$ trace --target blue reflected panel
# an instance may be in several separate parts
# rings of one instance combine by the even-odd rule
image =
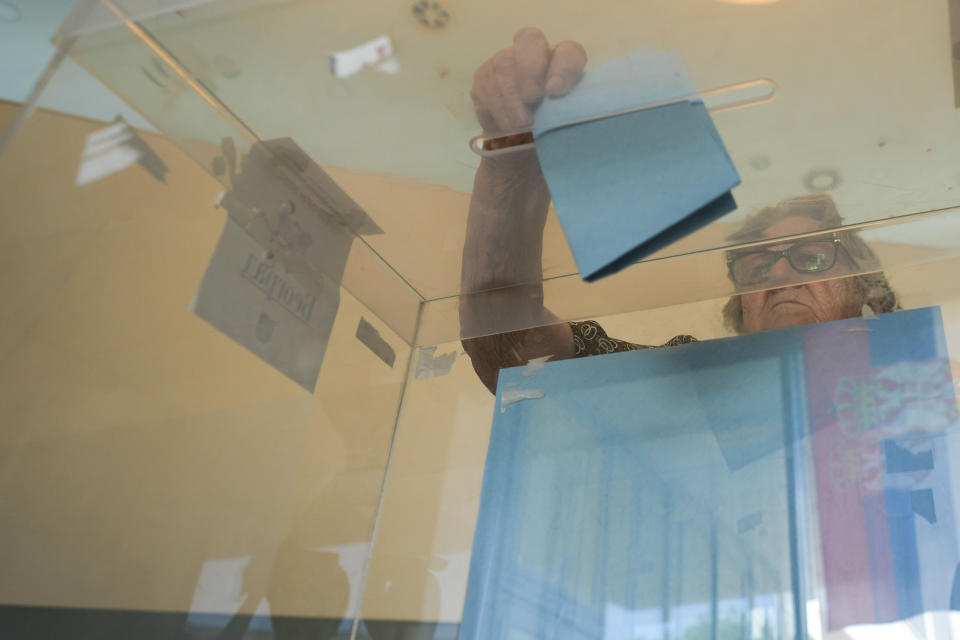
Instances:
[[[889,378],[892,365],[947,361],[937,309],[897,313],[867,321],[859,319],[681,346],[551,363],[536,371],[518,368],[501,371],[460,638],[805,638],[808,601],[818,594],[816,627],[831,614],[831,597],[846,624],[881,621],[890,612],[875,605],[874,593],[887,589],[905,602],[900,619],[928,606],[928,598],[917,595],[928,573],[916,548],[924,533],[909,526],[916,517],[943,524],[938,541],[956,551],[952,501],[940,494],[949,489],[949,474],[937,481],[923,465],[941,455],[903,437],[887,432],[874,445],[889,448],[897,474],[925,473],[926,484],[880,481],[876,494],[884,503],[887,537],[866,545],[866,523],[859,523],[867,572],[824,576],[823,549],[846,545],[850,519],[820,508],[829,502],[830,447],[838,419],[850,420],[846,412],[823,404],[828,395],[834,402],[841,381],[852,376],[861,381],[878,365]],[[844,612],[851,589],[870,611]],[[931,593],[949,599],[952,587],[936,575]],[[863,358],[833,358],[843,344],[849,353],[862,350]],[[901,341],[935,334],[940,339],[915,339],[916,348],[903,348]],[[956,422],[955,403],[950,418],[938,426],[940,434]],[[871,558],[891,571],[872,572]]]

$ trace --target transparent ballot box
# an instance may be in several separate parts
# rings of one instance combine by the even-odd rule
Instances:
[[[4,255],[0,455],[0,628],[4,637],[205,638],[680,638],[952,638],[960,605],[956,415],[960,314],[960,143],[957,3],[800,0],[492,4],[451,0],[353,3],[336,0],[80,0],[53,38],[56,53],[25,104],[0,103],[0,184]],[[90,76],[126,104],[97,118],[68,112],[62,105],[89,103]]]

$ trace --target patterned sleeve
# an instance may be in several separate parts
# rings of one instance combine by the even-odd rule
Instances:
[[[570,322],[569,324],[573,332],[575,350],[574,357],[582,357],[652,348],[652,345],[640,345],[609,337],[599,324],[594,321],[584,321],[582,322]],[[673,346],[695,342],[696,339],[688,335],[678,335],[662,346]]]

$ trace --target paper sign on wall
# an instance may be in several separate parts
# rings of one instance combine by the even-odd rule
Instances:
[[[118,116],[110,126],[89,134],[86,139],[82,159],[75,180],[77,186],[82,186],[123,170],[138,163],[152,176],[159,181],[164,183],[168,169],[164,162],[122,117]]]
[[[238,161],[232,139],[222,141],[223,156],[215,161],[214,172],[228,175],[231,187],[217,203],[229,213],[224,230],[193,304],[192,311],[310,391],[315,385],[339,303],[339,288],[354,238],[359,234],[383,233],[361,208],[289,137],[256,143]]]
[[[308,390],[313,392],[339,305],[339,286],[327,278],[291,273],[280,263],[269,258],[264,249],[230,218],[227,219],[223,232],[191,307],[193,312]]]

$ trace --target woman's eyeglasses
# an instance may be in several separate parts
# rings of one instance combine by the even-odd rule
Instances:
[[[803,274],[812,274],[827,271],[835,266],[840,245],[840,239],[835,235],[831,238],[818,238],[798,241],[784,250],[749,250],[731,253],[727,259],[729,274],[734,283],[739,286],[751,286],[767,282],[774,266],[781,258],[786,258],[790,266],[797,272]]]

